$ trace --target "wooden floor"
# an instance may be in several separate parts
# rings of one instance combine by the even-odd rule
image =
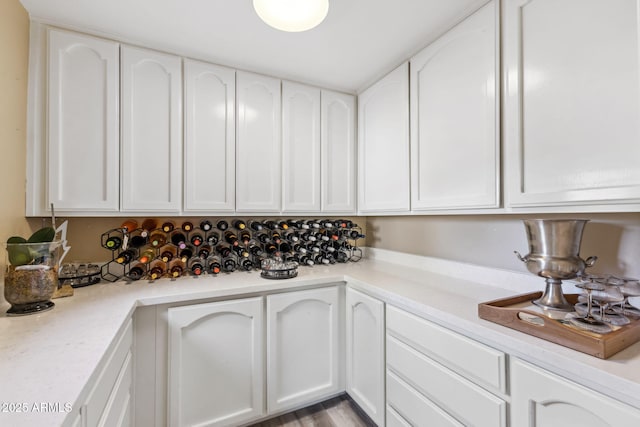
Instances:
[[[293,427],[375,427],[375,425],[348,396],[342,395],[324,402],[289,413],[255,424],[249,427],[278,427],[282,426]]]

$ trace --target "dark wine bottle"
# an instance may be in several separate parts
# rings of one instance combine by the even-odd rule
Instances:
[[[194,257],[189,260],[188,268],[190,269],[191,273],[197,276],[201,275],[203,273],[204,269],[203,265],[203,261],[202,259],[198,257]]]
[[[149,277],[151,280],[155,280],[160,278],[165,274],[166,270],[166,263],[160,260],[154,260],[154,261],[150,266],[149,273]]]
[[[169,273],[172,278],[176,278],[182,276],[185,270],[185,263],[180,259],[174,259],[169,265]]]
[[[232,249],[239,257],[244,258],[249,257],[250,253],[249,252],[245,247],[239,245],[237,246],[233,246]]]
[[[171,242],[179,248],[183,250],[186,246],[186,239],[187,241],[185,234],[179,231],[175,231],[171,236]]]
[[[267,233],[261,232],[256,235],[256,237],[260,243],[265,244],[269,242],[270,240],[270,239]]]
[[[233,231],[229,230],[224,233],[226,242],[233,246],[237,246],[239,244],[237,236]]]
[[[243,270],[247,271],[251,271],[253,268],[253,262],[248,258],[242,258],[240,261],[240,268]]]
[[[261,231],[263,228],[262,224],[260,222],[253,220],[249,220],[248,223],[249,228],[255,231]]]
[[[136,256],[137,255],[136,251],[135,251],[131,249],[126,250],[119,253],[116,259],[116,262],[120,264],[127,264],[133,260]]]
[[[169,233],[173,231],[175,229],[175,225],[173,221],[167,221],[162,224],[162,231],[166,232],[164,233]]]
[[[278,224],[275,221],[271,220],[266,220],[263,222],[263,226],[268,229],[271,230],[275,230],[278,228]]]
[[[204,241],[204,238],[202,234],[198,232],[195,232],[190,235],[190,241],[193,246],[198,247],[202,245]]]
[[[206,232],[210,231],[213,227],[212,223],[208,220],[204,220],[200,222],[200,229]]]
[[[271,240],[276,244],[280,244],[282,240],[280,233],[276,231],[273,231],[271,234]]]
[[[283,230],[288,230],[289,226],[289,225],[286,220],[285,222],[283,219],[283,221],[279,221],[278,224],[279,228],[281,228]]]
[[[244,245],[248,245],[251,240],[251,233],[247,230],[243,230],[240,234],[240,239]]]
[[[225,257],[223,260],[223,270],[226,272],[231,272],[235,271],[237,267],[237,263],[235,259],[232,257]]]
[[[182,230],[188,233],[193,230],[193,223],[189,221],[184,221],[181,226]]]
[[[128,278],[132,280],[138,280],[142,278],[145,274],[146,270],[142,264],[138,263],[135,263],[130,269],[128,274],[127,275]]]
[[[242,220],[241,220],[238,219],[233,221],[233,225],[237,230],[241,231],[246,229],[246,223]]]
[[[255,256],[261,256],[264,252],[261,247],[255,244],[250,244],[248,249],[251,254]]]
[[[222,269],[221,260],[220,262],[220,257],[216,256],[211,256],[207,261],[207,271],[211,274],[219,274]]]
[[[225,244],[222,243],[216,246],[216,252],[221,255],[220,256],[224,258],[228,257],[231,253],[231,249]]]
[[[229,227],[229,225],[227,221],[223,220],[219,220],[216,224],[216,226],[219,230],[224,231],[228,229]]]
[[[128,239],[128,246],[134,248],[140,248],[144,246],[148,243],[148,239],[146,237],[142,236],[141,231],[138,229],[129,234]]]
[[[169,262],[177,256],[177,250],[175,246],[171,245],[164,245],[160,250],[160,258],[165,262]]]
[[[218,232],[214,231],[210,231],[207,235],[206,239],[207,243],[213,246],[217,245],[220,239],[220,236]]]
[[[299,236],[298,232],[293,230],[288,230],[284,235],[285,239],[289,241],[290,242],[294,243],[298,241],[299,241]]]
[[[104,246],[108,249],[114,251],[118,249],[122,246],[123,241],[121,237],[117,236],[113,235],[115,236],[109,236],[105,241]]]
[[[206,244],[201,246],[198,250],[198,256],[203,259],[207,259],[212,252],[212,246],[208,244]]]
[[[185,246],[180,252],[180,259],[184,262],[186,263],[193,256],[194,252],[193,248],[189,246]]]

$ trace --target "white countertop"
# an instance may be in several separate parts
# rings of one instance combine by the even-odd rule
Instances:
[[[368,258],[357,263],[337,264],[330,266],[301,267],[297,278],[278,281],[262,279],[258,272],[225,274],[215,277],[182,278],[175,281],[165,279],[152,283],[141,281],[132,284],[104,282],[76,290],[73,297],[54,300],[56,306],[48,312],[22,317],[6,317],[5,313],[9,306],[4,300],[0,303],[0,402],[0,426],[60,426],[67,414],[64,410],[64,404],[74,404],[86,392],[85,388],[94,378],[103,358],[113,344],[114,338],[137,307],[141,306],[274,291],[280,289],[293,289],[346,281],[352,286],[393,305],[406,309],[458,332],[580,383],[640,409],[640,341],[605,361],[481,319],[477,315],[478,303],[544,288],[543,280],[530,274],[505,271],[435,259],[411,256],[382,250],[368,250]],[[7,407],[9,403],[26,405],[27,413],[14,413]]]

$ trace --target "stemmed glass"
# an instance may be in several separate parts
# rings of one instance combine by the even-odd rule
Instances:
[[[591,296],[598,303],[600,310],[600,320],[615,326],[622,326],[630,323],[630,320],[622,314],[616,312],[613,308],[613,304],[623,302],[625,298],[621,290],[624,281],[614,276],[610,276],[597,280],[597,282],[603,284],[604,288],[602,291],[598,290],[593,291]]]
[[[592,276],[584,275],[577,278],[575,286],[583,289],[587,296],[587,306],[586,313],[582,316],[576,312],[576,313],[570,320],[570,322],[579,327],[598,333],[606,333],[611,331],[611,328],[604,322],[595,318],[592,313],[593,303],[593,291],[604,291],[606,287]]]
[[[623,302],[622,300],[621,305],[613,308],[622,315],[640,317],[640,310],[629,302],[629,297],[633,297],[640,296],[640,280],[633,278],[624,277],[620,279],[623,281],[620,289],[624,297]]]

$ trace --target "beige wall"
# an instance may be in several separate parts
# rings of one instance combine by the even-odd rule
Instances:
[[[25,203],[26,150],[26,112],[28,63],[29,21],[28,15],[18,0],[3,0],[0,12],[0,179],[0,242],[5,242],[11,235],[29,235],[32,231],[24,217]],[[0,258],[0,274],[4,274],[6,257],[3,246]]]
[[[566,218],[589,219],[584,231],[580,254],[584,258],[595,254],[599,258],[592,272],[619,274],[634,277],[640,277],[640,213],[629,213],[627,214],[574,214],[550,215],[417,216],[373,217],[367,218],[367,242],[368,246],[460,261],[510,270],[526,272],[526,268],[516,257],[512,251],[517,250],[523,255],[528,254],[528,245],[524,227],[521,220],[525,218]]]

